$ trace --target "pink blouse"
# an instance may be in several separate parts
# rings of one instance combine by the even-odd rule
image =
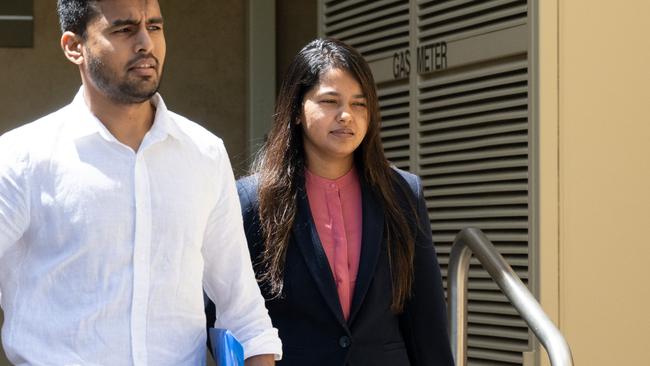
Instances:
[[[354,167],[351,171],[336,180],[332,180],[320,177],[306,170],[306,188],[312,216],[314,220],[318,235],[326,255],[336,283],[339,299],[344,316],[348,320],[358,270],[361,247],[362,219],[361,192],[359,178]]]

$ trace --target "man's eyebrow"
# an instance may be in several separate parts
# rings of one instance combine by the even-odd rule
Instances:
[[[150,18],[147,20],[147,24],[163,24],[164,22],[164,21],[163,17],[152,17],[154,18]]]
[[[138,20],[133,19],[129,18],[130,19],[118,19],[113,21],[112,23],[112,27],[124,26],[125,25],[136,25],[140,24],[140,21]],[[162,17],[155,17],[147,19],[146,24],[163,24],[164,22]]]
[[[115,20],[110,24],[114,27],[122,26],[127,25],[138,25],[140,22],[134,19],[118,19],[116,20]]]

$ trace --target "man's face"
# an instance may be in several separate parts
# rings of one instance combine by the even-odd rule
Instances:
[[[87,81],[96,89],[114,102],[122,104],[143,103],[157,92],[161,79],[166,49],[161,11],[157,0],[105,0],[95,3],[100,13],[88,23],[83,49],[85,61],[82,70]]]

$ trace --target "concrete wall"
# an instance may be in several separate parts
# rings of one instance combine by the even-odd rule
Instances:
[[[0,48],[0,106],[0,132],[16,127],[46,114],[69,102],[75,94],[80,83],[79,71],[63,57],[59,44],[60,34],[56,12],[56,1],[34,1],[34,48]]]
[[[167,48],[167,63],[161,91],[169,108],[201,124],[219,136],[223,138],[234,166],[238,168],[246,153],[246,79],[245,2],[238,0],[207,1],[203,0],[160,0],[166,26]]]
[[[647,35],[650,31],[646,16],[650,11],[650,2],[634,0],[624,4],[606,1],[573,0],[541,3],[541,58],[540,79],[542,87],[540,97],[541,200],[542,299],[547,310],[556,317],[572,348],[576,365],[640,365],[649,363],[648,335],[650,331],[649,241],[644,231],[650,222],[650,122],[648,109],[650,77],[650,50],[647,46]]]
[[[318,34],[317,13],[317,1],[291,0],[276,0],[276,38],[277,52],[276,56],[277,84],[278,90],[285,71],[297,52],[312,39],[316,38]]]

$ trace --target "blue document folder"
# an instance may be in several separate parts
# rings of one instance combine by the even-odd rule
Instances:
[[[244,354],[242,345],[239,342],[229,330],[218,328],[210,328],[209,333],[210,345],[213,352],[212,353],[216,363],[216,366],[244,366]]]

